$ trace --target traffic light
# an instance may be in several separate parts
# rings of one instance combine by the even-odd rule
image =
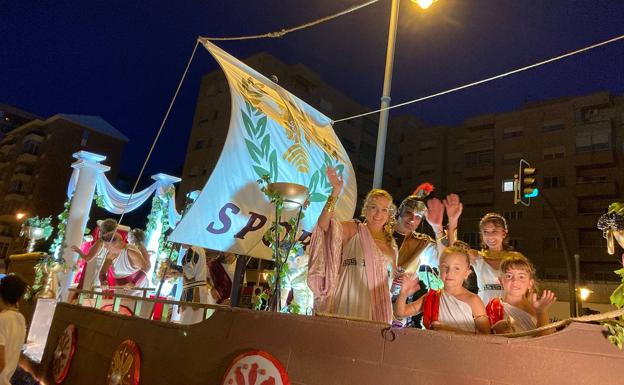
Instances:
[[[527,160],[521,159],[519,165],[519,169],[515,185],[515,191],[514,204],[521,203],[526,206],[530,206],[530,198],[536,197],[538,195],[539,191],[536,185],[536,169],[531,167]]]

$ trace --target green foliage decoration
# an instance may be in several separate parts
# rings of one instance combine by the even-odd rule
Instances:
[[[29,218],[25,221],[25,226],[41,228],[44,230],[44,239],[48,239],[52,234],[53,230],[53,226],[51,225],[52,217],[50,216],[44,218],[40,218],[37,216]]]
[[[303,243],[296,239],[298,235],[296,231],[297,219],[297,215],[288,220],[288,228],[280,223],[273,223],[263,235],[263,241],[272,248],[276,265],[279,267],[278,276],[280,287],[286,287],[288,280],[289,268],[288,259],[293,258],[303,252]],[[261,190],[267,197],[271,203],[275,205],[277,217],[280,217],[284,208],[284,203],[283,198],[268,188],[271,181],[269,175],[264,175],[256,181],[260,186]],[[282,312],[288,312],[298,314],[300,311],[300,306],[293,300],[289,305],[279,310]],[[268,275],[267,280],[273,293],[276,281],[275,273],[273,271]],[[257,308],[267,303],[261,294],[254,308]],[[279,243],[280,247],[276,251],[276,234],[279,239]],[[300,219],[304,219],[304,214],[302,210]],[[308,205],[306,201],[304,208]]]
[[[71,202],[72,198],[68,198],[64,204],[64,209],[57,217],[59,222],[57,225],[57,233],[55,238],[51,245],[49,250],[50,254],[54,255],[59,251],[57,250],[62,250],[65,246],[64,242],[68,216],[71,206]]]
[[[173,227],[169,224],[168,205],[169,201],[173,199],[174,189],[172,185],[165,193],[162,197],[154,196],[152,199],[152,205],[148,220],[146,227],[146,231],[149,232],[154,231],[157,227],[159,220],[161,224],[161,233],[158,242],[158,249],[156,254],[158,258],[162,255],[166,255],[170,261],[176,262],[178,258],[178,250],[173,247],[173,243],[166,241],[166,232]],[[153,280],[155,279],[157,272],[155,268]]]

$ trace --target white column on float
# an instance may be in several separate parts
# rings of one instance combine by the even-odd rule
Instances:
[[[73,270],[79,255],[71,249],[72,245],[80,245],[82,242],[92,203],[96,186],[96,182],[99,175],[110,170],[110,167],[99,163],[106,159],[106,156],[84,151],[80,151],[72,155],[78,160],[70,166],[79,171],[77,183],[71,202],[71,206],[68,215],[65,235],[64,246],[61,256],[67,264],[68,270],[61,281],[62,283],[60,296],[62,301],[66,301],[68,294],[68,290],[72,283],[74,274]],[[93,276],[93,271],[89,272],[89,267],[94,268],[93,264],[88,264],[85,270],[85,289],[89,290],[91,285],[87,285],[86,279]]]

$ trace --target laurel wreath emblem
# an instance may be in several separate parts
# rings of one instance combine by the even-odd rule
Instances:
[[[279,175],[277,159],[277,151],[271,145],[271,139],[270,132],[267,131],[267,116],[261,111],[253,106],[246,99],[245,104],[245,108],[240,110],[246,133],[245,142],[248,152],[253,162],[252,167],[260,179],[268,177],[269,181],[277,181]],[[307,187],[310,193],[309,199],[310,203],[319,202],[325,202],[331,192],[331,186],[326,177],[326,167],[330,166],[336,169],[339,174],[344,173],[344,165],[334,161],[324,150],[324,161],[323,165],[313,172]],[[300,158],[304,156],[307,158],[308,154],[302,146],[296,153],[289,154],[294,158]],[[290,162],[293,159],[286,159]]]

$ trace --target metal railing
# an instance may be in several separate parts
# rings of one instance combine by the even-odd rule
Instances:
[[[118,287],[113,286],[106,288],[94,288],[97,290],[88,290],[68,289],[77,296],[77,304],[81,306],[97,309],[101,309],[105,304],[105,300],[112,300],[111,312],[118,314],[122,305],[126,307],[132,311],[132,316],[142,318],[163,322],[171,322],[171,312],[174,306],[185,307],[204,310],[202,319],[207,319],[213,314],[208,310],[224,310],[231,311],[230,307],[226,305],[205,304],[160,298],[150,298],[146,296],[150,292],[155,292],[155,288],[129,288],[124,286]],[[154,318],[154,310],[157,304],[162,304],[162,309],[159,320]],[[142,291],[144,295],[140,296],[119,293],[116,291],[124,291],[128,292],[137,291]],[[147,310],[150,314],[145,313],[141,316],[143,310]],[[89,300],[94,300],[93,305],[89,305]],[[126,304],[121,302],[126,299]],[[128,305],[132,306],[131,310]],[[143,309],[147,307],[150,309]]]

